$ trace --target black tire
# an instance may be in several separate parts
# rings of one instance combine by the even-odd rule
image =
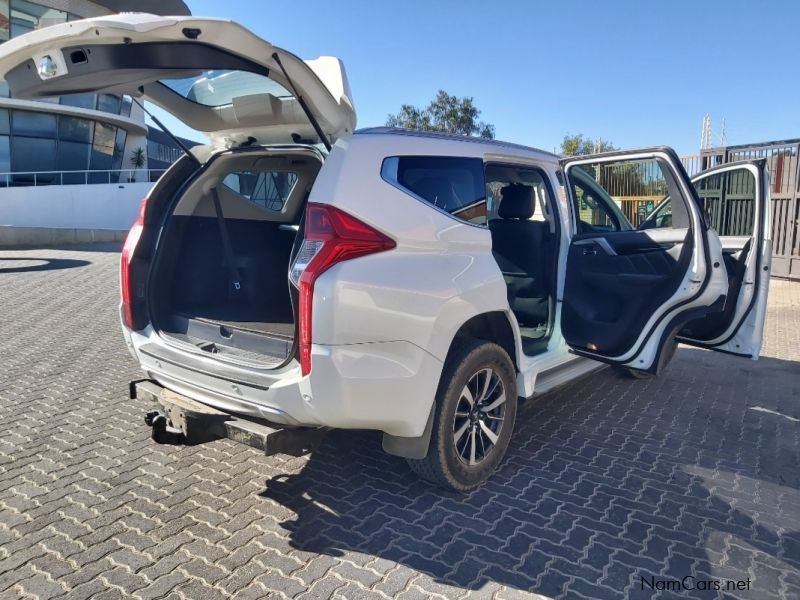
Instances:
[[[455,491],[465,492],[475,488],[488,479],[503,459],[513,433],[518,401],[514,366],[507,352],[497,344],[480,340],[469,339],[459,343],[451,351],[444,366],[435,401],[434,422],[427,456],[420,460],[407,459],[411,470],[424,479]],[[492,408],[499,401],[501,392],[505,398],[504,402]],[[486,429],[490,430],[497,441],[493,442]],[[463,415],[469,406],[469,417]],[[472,404],[465,390],[472,396]]]
[[[640,380],[647,380],[655,378],[657,376],[648,372],[626,367],[619,367],[618,371],[629,378]],[[674,339],[670,342],[668,342],[664,349],[662,369],[666,367],[671,361],[675,354],[678,344]]]

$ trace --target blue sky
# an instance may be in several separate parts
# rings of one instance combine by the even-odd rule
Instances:
[[[698,151],[703,115],[710,112],[717,144],[724,117],[728,144],[800,137],[800,60],[796,50],[800,3],[791,0],[766,2],[657,0],[645,1],[431,1],[408,0],[401,2],[338,1],[257,2],[242,0],[187,0],[195,16],[218,16],[237,21],[271,42],[304,58],[335,54],[345,62],[361,127],[384,124],[387,114],[397,111],[402,103],[426,105],[440,88],[460,96],[473,96],[484,120],[495,125],[498,138],[553,151],[567,132],[599,136],[623,148],[667,144],[684,154]],[[191,133],[170,118],[177,134]]]

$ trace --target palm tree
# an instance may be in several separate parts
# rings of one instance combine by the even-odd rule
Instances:
[[[136,147],[131,153],[130,158],[130,162],[134,169],[139,169],[143,168],[146,162],[146,158],[145,151],[142,147]],[[130,178],[129,177],[129,182],[135,182],[135,174],[134,172]]]

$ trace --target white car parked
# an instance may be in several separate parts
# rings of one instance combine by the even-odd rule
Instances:
[[[209,136],[209,145],[180,158],[153,187],[125,244],[121,257],[122,319],[125,342],[148,379],[134,384],[131,393],[153,398],[159,407],[147,417],[158,440],[174,435],[192,441],[225,435],[273,452],[302,452],[314,445],[321,428],[381,430],[385,451],[407,458],[412,469],[425,478],[457,490],[469,490],[484,481],[500,463],[512,437],[518,401],[576,379],[607,362],[640,375],[657,375],[672,357],[676,341],[756,359],[761,345],[771,257],[767,181],[764,162],[736,163],[709,170],[691,182],[673,150],[657,148],[566,159],[517,144],[382,128],[354,132],[356,117],[344,68],[334,57],[303,61],[228,20],[125,14],[60,24],[13,39],[0,46],[0,70],[17,98],[105,91],[143,96]],[[656,215],[634,228],[617,200],[620,195],[665,198]]]

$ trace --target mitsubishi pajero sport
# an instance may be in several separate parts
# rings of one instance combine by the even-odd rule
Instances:
[[[403,457],[420,476],[456,490],[469,490],[484,481],[501,462],[513,433],[518,403],[609,363],[638,376],[656,376],[669,361],[678,342],[756,359],[761,345],[771,256],[767,180],[763,161],[727,164],[690,179],[672,149],[656,148],[565,159],[530,147],[488,140],[383,128],[355,131],[356,115],[343,65],[331,56],[305,62],[228,20],[125,14],[59,24],[15,38],[0,46],[0,70],[15,97],[32,98],[105,91],[146,98],[208,136],[208,144],[179,159],[152,188],[121,252],[121,314],[125,342],[146,375],[131,391],[157,403],[147,418],[156,438],[192,441],[227,436],[273,452],[305,453],[327,427],[382,431],[384,450]],[[661,203],[637,228],[623,198],[654,197]]]

